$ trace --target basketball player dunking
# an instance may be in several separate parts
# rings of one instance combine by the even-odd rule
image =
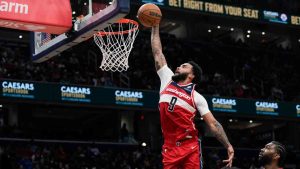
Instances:
[[[164,144],[162,150],[163,161],[164,169],[197,169],[202,168],[201,157],[201,148],[198,141],[198,132],[194,125],[193,120],[198,110],[214,136],[224,145],[228,153],[228,159],[222,161],[229,167],[231,167],[234,155],[234,151],[232,145],[230,144],[221,124],[217,121],[209,110],[208,105],[204,97],[194,90],[195,86],[200,80],[202,72],[201,68],[193,61],[180,65],[176,70],[174,74],[167,65],[166,60],[162,52],[162,48],[159,33],[159,26],[152,27],[151,42],[152,50],[155,62],[155,66],[161,81],[159,106],[162,131],[164,139]]]

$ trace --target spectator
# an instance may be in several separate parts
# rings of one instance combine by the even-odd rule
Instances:
[[[126,126],[126,122],[125,124],[124,122],[120,132],[121,142],[128,142],[129,140],[129,133]]]
[[[297,86],[300,86],[300,78],[297,70],[299,70],[296,63],[299,63],[299,57],[294,57],[295,53],[290,52],[286,53],[280,48],[269,50],[262,45],[257,44],[250,47],[244,42],[235,42],[229,39],[222,40],[211,40],[192,42],[183,39],[179,40],[175,36],[168,34],[162,34],[161,38],[164,45],[164,52],[171,68],[187,60],[193,60],[199,63],[203,68],[205,77],[201,83],[200,90],[202,94],[209,94],[219,96],[266,99],[292,101],[300,97],[300,92]],[[137,89],[143,89],[158,90],[159,82],[152,65],[150,43],[149,32],[140,32],[135,42],[129,61],[130,69],[123,74],[129,78],[126,86],[119,78],[119,73],[102,72],[98,67],[100,62],[97,58],[88,55],[89,51],[99,50],[92,40],[82,44],[78,47],[66,51],[59,56],[43,63],[38,64],[34,64],[30,61],[28,48],[16,47],[0,47],[0,78],[53,82],[58,82],[70,84],[116,87],[129,87]],[[242,45],[237,45],[238,43],[242,43]]]

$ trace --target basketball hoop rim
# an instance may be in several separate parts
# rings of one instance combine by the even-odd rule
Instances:
[[[137,30],[139,26],[138,22],[134,21],[134,20],[122,18],[122,19],[119,20],[115,23],[128,24],[132,24],[135,26],[131,29],[123,31],[109,32],[101,31],[95,34],[97,36],[101,36],[114,35],[123,34],[127,34],[131,32],[133,32]]]

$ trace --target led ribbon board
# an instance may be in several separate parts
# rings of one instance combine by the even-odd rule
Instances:
[[[60,104],[78,104],[84,106],[115,107],[120,107],[146,109],[150,109],[154,111],[158,111],[157,107],[159,99],[159,95],[158,91],[134,90],[130,89],[97,87],[89,86],[57,84],[58,83],[46,83],[26,81],[10,80],[2,79],[0,82],[0,100],[16,102],[21,101]],[[206,95],[204,96],[208,103],[210,110],[215,113],[223,113],[235,115],[251,115],[255,116],[260,115],[278,117],[300,118],[300,103],[296,103],[280,102],[249,99],[222,97],[217,97]]]
[[[219,3],[214,2],[210,2],[195,0],[136,0],[137,2],[142,3],[153,3],[165,7],[176,8],[180,10],[187,10],[196,12],[226,16],[236,17],[244,19],[257,20],[269,23],[276,23],[290,25],[300,25],[300,16],[286,14],[286,13],[268,10],[251,8]]]

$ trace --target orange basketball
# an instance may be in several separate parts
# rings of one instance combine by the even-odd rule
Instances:
[[[160,8],[156,5],[151,3],[149,3],[142,5],[139,9],[137,15],[137,17],[143,26],[144,25],[146,27],[152,27],[158,25],[160,22],[162,15]]]

